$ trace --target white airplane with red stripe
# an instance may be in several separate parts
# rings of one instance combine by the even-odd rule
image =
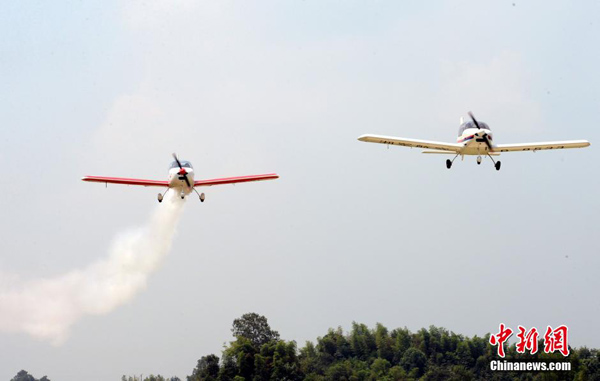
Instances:
[[[259,181],[274,180],[280,177],[276,173],[245,176],[201,180],[194,180],[194,171],[190,161],[180,161],[174,153],[173,155],[174,159],[169,170],[168,180],[163,181],[131,178],[91,176],[83,176],[82,181],[105,183],[143,186],[160,187],[167,188],[164,193],[158,193],[158,201],[161,202],[168,191],[172,190],[178,193],[182,200],[193,191],[199,196],[201,202],[205,201],[205,193],[200,193],[194,188],[199,187]]]
[[[477,155],[477,164],[481,164],[482,156],[488,156],[494,164],[496,170],[500,170],[501,161],[494,161],[493,156],[498,156],[502,152],[550,150],[557,149],[580,148],[587,147],[591,144],[585,140],[560,141],[548,142],[510,144],[494,144],[491,130],[489,126],[485,123],[477,121],[470,111],[469,114],[471,121],[466,122],[461,118],[458,138],[456,143],[448,143],[414,139],[366,134],[359,137],[358,140],[366,142],[430,149],[422,152],[429,154],[455,154],[455,158],[446,160],[446,165],[449,170],[455,159],[460,155],[464,161],[464,155]]]

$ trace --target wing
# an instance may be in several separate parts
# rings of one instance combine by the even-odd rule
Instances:
[[[194,181],[194,186],[208,186],[230,184],[258,181],[273,180],[280,177],[276,174],[264,174],[260,175],[255,175],[235,177],[221,178],[205,180],[200,180]]]
[[[385,136],[366,134],[368,135],[363,135],[358,138],[359,141],[390,145],[394,145],[418,148],[431,149],[454,152],[459,152],[463,148],[463,144],[453,143],[448,143],[431,141]]]
[[[147,186],[168,187],[170,182],[166,181],[148,180],[142,179],[122,178],[114,177],[87,176],[81,178],[83,181],[104,183],[119,184],[132,185]]]
[[[531,143],[509,144],[503,144],[493,146],[493,152],[529,151],[546,150],[560,149],[577,148],[582,148],[590,146],[589,142],[585,140],[575,140],[573,141],[567,141],[545,142]]]

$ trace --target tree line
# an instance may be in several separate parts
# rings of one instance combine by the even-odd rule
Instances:
[[[503,360],[497,353],[497,347],[488,343],[491,335],[468,337],[434,326],[413,333],[406,328],[398,328],[390,331],[380,323],[373,328],[354,322],[350,331],[346,333],[340,328],[330,330],[324,335],[298,349],[295,341],[280,340],[278,333],[270,328],[265,317],[251,312],[234,321],[232,331],[235,339],[224,350],[221,357],[211,354],[201,357],[187,381],[260,381],[273,380],[348,381],[445,380],[600,380],[600,353],[597,349],[571,348],[568,358],[559,353],[518,353],[515,344],[505,346],[506,356]],[[569,362],[571,370],[554,372],[492,371],[490,366],[492,360],[556,362]],[[544,348],[541,339],[537,346]]]
[[[515,344],[505,346],[506,358],[499,358],[497,348],[489,343],[490,335],[468,337],[434,326],[414,332],[404,328],[389,330],[380,323],[373,328],[355,322],[348,333],[339,328],[330,330],[323,336],[298,348],[296,342],[282,340],[277,331],[271,329],[266,318],[255,313],[248,313],[234,320],[232,330],[234,339],[224,349],[220,357],[214,354],[201,356],[187,381],[265,381],[270,380],[351,381],[452,380],[559,380],[600,381],[600,350],[594,349],[569,347],[571,353],[566,357],[559,353],[518,353]],[[553,372],[493,371],[489,365],[495,360],[510,361],[569,362],[570,370]],[[177,377],[150,376],[143,377],[123,376],[121,381],[182,381]],[[10,381],[38,381],[22,371]],[[537,347],[544,348],[541,339]],[[44,376],[40,381],[51,381]]]

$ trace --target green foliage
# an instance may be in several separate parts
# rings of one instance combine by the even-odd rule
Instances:
[[[253,314],[247,314],[234,322],[234,333],[236,340],[224,349],[221,361],[214,355],[202,357],[188,381],[212,380],[217,381],[267,381],[276,380],[341,381],[478,380],[582,380],[600,381],[600,352],[595,349],[582,348],[578,349],[571,348],[571,354],[566,358],[559,353],[547,354],[542,351],[535,354],[517,354],[514,344],[507,347],[507,361],[544,361],[571,362],[572,371],[556,372],[493,372],[490,368],[491,361],[499,359],[494,348],[489,343],[489,336],[468,338],[435,326],[412,333],[406,328],[400,328],[390,331],[379,323],[372,330],[365,325],[354,322],[350,333],[344,333],[341,328],[331,329],[322,337],[317,338],[316,343],[309,342],[297,349],[296,342],[280,340],[279,335],[266,324],[266,318]],[[544,348],[541,340],[537,347]]]
[[[267,321],[266,317],[253,313],[248,313],[235,320],[234,319],[232,331],[234,337],[243,337],[249,339],[254,347],[258,348],[269,341],[275,341],[279,340],[279,336],[278,332],[271,329]]]
[[[48,376],[44,376],[40,379],[39,380],[34,377],[24,370],[22,370],[18,372],[16,376],[11,379],[11,381],[51,381],[46,377]]]
[[[404,354],[400,361],[400,365],[407,371],[416,371],[416,375],[419,377],[423,374],[426,368],[427,364],[427,358],[425,354],[421,350],[414,347],[410,347]]]
[[[141,377],[135,376],[127,376],[123,375],[121,379],[121,381],[182,381],[177,377],[171,377],[167,378],[160,375],[160,374],[158,375],[150,375],[145,377],[139,376]],[[42,380],[39,381],[43,381],[43,378]]]
[[[211,354],[207,356],[204,356],[199,360],[195,369],[193,370],[192,375],[187,377],[187,381],[198,381],[202,380],[211,381],[216,381],[218,377],[220,368],[219,363],[219,359],[215,354]]]

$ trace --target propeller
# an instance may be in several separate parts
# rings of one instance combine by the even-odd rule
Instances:
[[[182,167],[181,163],[178,159],[176,154],[174,152],[172,155],[174,159],[178,165],[180,169],[179,174],[183,176],[186,183],[188,187],[192,187],[191,186],[190,182],[187,176],[187,171]]]
[[[488,134],[486,133],[484,133],[482,137],[483,141],[485,142],[488,147],[488,148],[491,152],[492,149],[492,147],[491,143],[488,138]],[[482,129],[476,119],[472,113],[473,112],[468,112],[469,117],[471,118],[473,122],[480,131]]]
[[[478,123],[473,114],[469,110],[468,114],[469,116],[472,120],[478,129],[482,129],[481,128]]]

